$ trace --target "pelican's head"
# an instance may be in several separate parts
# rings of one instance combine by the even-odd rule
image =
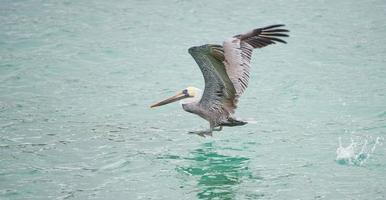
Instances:
[[[182,104],[186,104],[196,102],[200,100],[201,98],[202,93],[200,89],[193,87],[189,86],[191,87],[188,87],[177,94],[171,97],[154,104],[150,106],[151,108],[160,106],[164,105],[177,101],[181,100],[180,103]]]

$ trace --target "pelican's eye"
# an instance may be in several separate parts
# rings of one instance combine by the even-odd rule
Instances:
[[[189,96],[188,90],[186,89],[185,88],[182,92],[185,96]]]

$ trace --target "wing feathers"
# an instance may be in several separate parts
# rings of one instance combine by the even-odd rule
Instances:
[[[223,47],[219,45],[204,45],[199,47],[193,47],[189,49],[189,52],[195,60],[201,70],[204,77],[205,85],[204,92],[200,101],[200,105],[204,107],[207,110],[218,113],[224,113],[229,114],[234,112],[236,105],[234,101],[236,92],[231,81],[230,81],[225,69],[223,62],[224,58]]]
[[[250,72],[250,64],[253,48],[262,48],[271,44],[275,44],[276,42],[285,43],[287,42],[277,37],[289,37],[285,32],[289,32],[287,29],[279,28],[285,26],[282,24],[275,25],[267,26],[266,27],[255,29],[244,34],[237,35],[232,38],[227,40],[223,42],[225,59],[224,63],[229,77],[233,84],[236,91],[236,98],[242,95],[248,85]]]

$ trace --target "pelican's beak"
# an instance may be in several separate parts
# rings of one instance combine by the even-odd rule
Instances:
[[[179,93],[171,97],[154,104],[150,106],[152,108],[168,104],[185,98],[189,97],[189,95],[187,95],[182,92]]]

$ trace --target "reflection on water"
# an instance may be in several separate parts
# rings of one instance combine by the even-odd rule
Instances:
[[[197,149],[192,152],[192,157],[186,158],[193,161],[191,165],[187,167],[182,167],[178,169],[182,172],[199,178],[197,183],[199,190],[196,196],[200,199],[236,199],[237,185],[245,178],[251,177],[252,175],[247,166],[249,158],[241,157],[234,157],[218,154],[212,142],[202,144],[202,148]]]

